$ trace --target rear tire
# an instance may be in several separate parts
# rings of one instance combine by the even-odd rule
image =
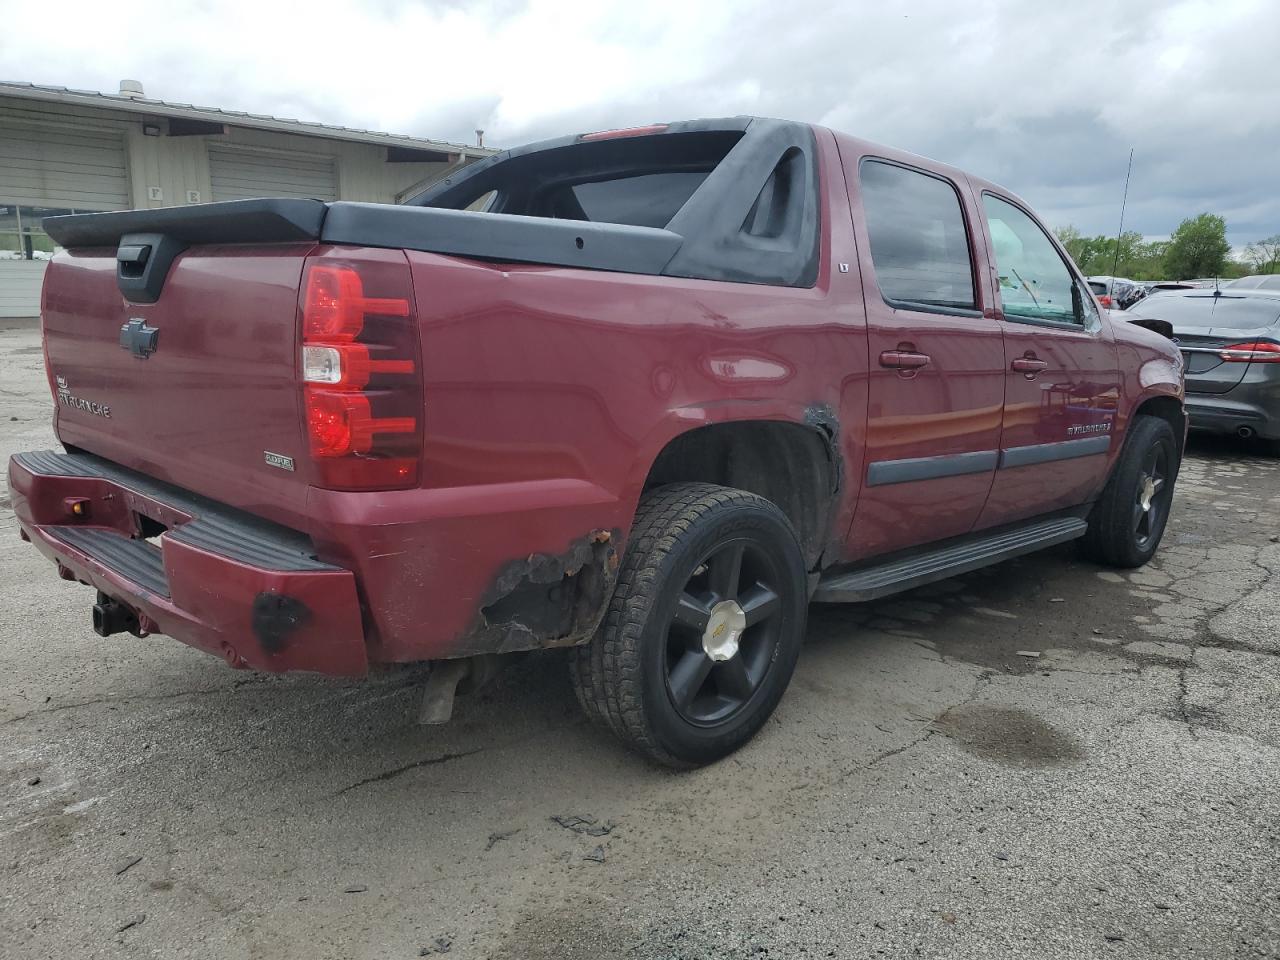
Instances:
[[[1134,420],[1113,473],[1090,515],[1088,531],[1081,541],[1081,551],[1086,557],[1100,563],[1122,568],[1136,568],[1148,562],[1158,547],[1167,524],[1181,453],[1173,429],[1164,419],[1140,415]]]
[[[586,714],[609,728],[629,747],[666,766],[685,768],[709,763],[730,754],[754,735],[773,712],[792,675],[804,633],[808,604],[806,571],[800,546],[790,522],[775,505],[753,493],[702,483],[681,483],[657,488],[642,497],[622,562],[617,587],[597,636],[571,653],[571,677]]]

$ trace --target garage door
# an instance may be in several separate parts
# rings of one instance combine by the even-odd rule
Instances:
[[[118,134],[57,127],[25,126],[6,122],[0,129],[0,317],[33,317],[38,314],[40,289],[45,265],[53,252],[53,244],[41,228],[42,217],[63,213],[128,208],[129,192],[123,137]]]
[[[212,199],[218,201],[268,197],[311,198],[328,201],[337,200],[337,179],[333,158],[264,153],[211,145],[209,153]]]

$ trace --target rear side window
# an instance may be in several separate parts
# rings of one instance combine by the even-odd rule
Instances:
[[[925,308],[975,309],[972,259],[959,197],[953,185],[938,177],[885,162],[868,160],[861,163],[860,172],[863,204],[874,269],[883,296],[892,303]]]
[[[983,194],[983,202],[995,255],[1002,305],[1006,317],[1012,320],[1047,320],[1056,322],[1081,323],[1077,305],[1074,277],[1044,231],[1024,212],[1014,205],[989,194]]]
[[[1093,293],[1098,296],[1106,295],[1108,292],[1107,283],[1096,281],[1088,281],[1088,285]]]

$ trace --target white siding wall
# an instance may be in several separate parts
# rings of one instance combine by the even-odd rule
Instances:
[[[55,206],[107,209],[118,207],[150,208],[186,204],[188,191],[195,191],[202,202],[210,202],[214,195],[209,158],[209,147],[246,148],[263,157],[279,156],[286,164],[290,156],[314,167],[332,164],[336,177],[338,199],[371,202],[395,202],[399,193],[412,186],[438,178],[450,166],[446,163],[387,163],[385,147],[296,134],[228,127],[228,134],[215,136],[147,137],[142,131],[144,121],[167,128],[166,121],[117,111],[6,98],[0,93],[0,138],[23,131],[23,137],[9,136],[11,142],[26,140],[26,131],[44,130],[51,146],[47,156],[66,154],[65,137],[80,135],[82,143],[103,145],[123,143],[125,179],[106,191],[100,177],[93,185],[77,182],[74,168],[63,170],[50,163],[43,182],[21,196],[0,196],[0,202],[39,203]],[[37,316],[43,265],[38,262],[0,262],[0,316]],[[153,186],[159,188],[161,199],[150,199]],[[14,158],[0,160],[8,166]]]
[[[123,135],[117,131],[73,128],[63,125],[4,123],[0,125],[0,202],[51,205],[79,208],[112,209],[126,206],[130,200]]]
[[[33,317],[38,315],[42,281],[47,261],[40,260],[22,261],[0,260],[0,318]]]
[[[417,182],[440,176],[449,164],[387,163],[385,147],[251,129],[231,127],[225,136],[148,137],[141,134],[141,121],[133,121],[134,131],[129,140],[134,205],[138,207],[158,207],[184,204],[187,190],[197,190],[205,203],[213,198],[208,148],[242,148],[304,159],[329,160],[337,169],[338,199],[368,202],[395,202],[398,193]],[[148,187],[159,186],[163,193],[163,200],[150,201]]]
[[[333,201],[339,198],[335,158],[321,155],[306,155],[238,146],[209,145],[211,200],[218,201],[273,196]]]

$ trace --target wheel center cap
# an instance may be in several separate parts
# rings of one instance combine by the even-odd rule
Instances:
[[[1155,487],[1154,480],[1150,477],[1143,477],[1142,486],[1140,496],[1140,505],[1144,511],[1149,511],[1155,494]]]
[[[725,600],[714,605],[702,638],[702,644],[705,652],[710,659],[717,662],[729,661],[738,653],[740,636],[746,627],[746,616],[740,605],[734,600]]]

